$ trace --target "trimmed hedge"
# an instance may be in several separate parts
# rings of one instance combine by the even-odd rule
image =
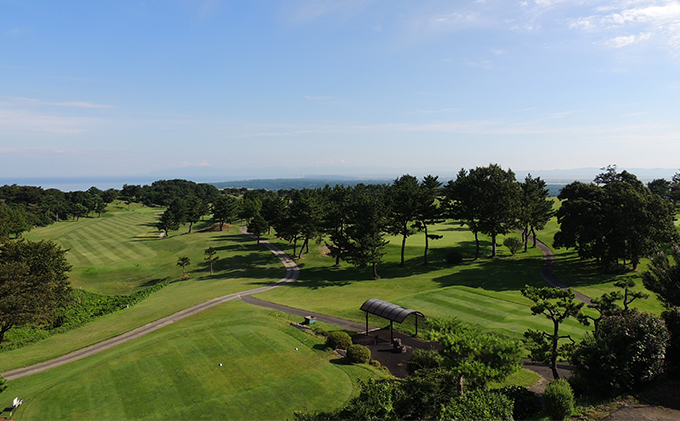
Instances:
[[[366,347],[358,344],[352,344],[347,349],[347,355],[348,360],[352,363],[368,363],[371,358],[371,354],[370,350]]]
[[[350,336],[346,332],[342,331],[335,331],[328,334],[326,341],[326,346],[327,346],[333,349],[347,349],[352,344],[352,340]]]

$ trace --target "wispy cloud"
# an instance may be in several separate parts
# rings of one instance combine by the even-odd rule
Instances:
[[[83,101],[52,102],[46,102],[42,100],[33,98],[15,97],[11,97],[7,99],[17,104],[23,105],[38,106],[54,106],[63,107],[86,108],[103,109],[107,109],[118,108],[112,105],[102,104],[94,104],[89,102]]]

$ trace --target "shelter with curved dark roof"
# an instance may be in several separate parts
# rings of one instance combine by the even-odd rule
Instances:
[[[368,314],[373,314],[386,319],[390,321],[391,339],[393,339],[393,322],[397,322],[401,324],[409,315],[414,314],[415,316],[415,320],[416,336],[418,329],[418,317],[425,317],[422,312],[402,307],[396,304],[391,303],[375,298],[371,298],[364,302],[360,308],[366,315],[366,335],[368,335]]]

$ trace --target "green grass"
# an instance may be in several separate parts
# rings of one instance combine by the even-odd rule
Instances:
[[[352,396],[357,379],[384,375],[366,365],[346,365],[336,356],[323,350],[322,340],[291,327],[285,316],[239,302],[230,302],[176,323],[144,337],[80,361],[39,374],[12,381],[3,396],[21,396],[25,403],[15,414],[16,419],[81,419],[85,420],[118,419],[277,419],[292,418],[292,411],[307,408],[311,410],[330,409],[341,406]]]
[[[469,231],[455,223],[436,225],[434,232],[445,235],[443,239],[431,242],[430,265],[421,265],[424,242],[422,234],[407,239],[406,264],[399,267],[400,238],[391,237],[384,263],[378,267],[382,279],[372,280],[370,268],[356,268],[343,264],[339,267],[316,246],[299,263],[302,269],[300,280],[290,286],[257,294],[257,298],[362,322],[366,316],[358,309],[367,298],[378,298],[421,311],[428,317],[453,317],[517,338],[528,328],[549,327],[547,320],[531,314],[529,309],[531,302],[520,295],[520,290],[524,285],[545,286],[539,272],[542,263],[541,250],[531,248],[514,256],[504,247],[498,247],[499,258],[474,260],[474,237]],[[466,258],[462,265],[450,266],[444,260],[444,255],[453,248],[460,248]],[[579,337],[585,332],[584,326],[568,321],[564,331]],[[482,257],[491,255],[491,246],[488,238],[482,237]],[[282,249],[291,252],[291,246],[271,238]],[[371,317],[370,322],[380,326],[386,324],[385,320]],[[412,332],[412,320],[408,320],[401,328]]]

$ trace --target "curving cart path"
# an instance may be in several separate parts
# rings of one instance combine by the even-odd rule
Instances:
[[[240,299],[256,293],[263,292],[292,282],[298,279],[300,270],[296,263],[284,252],[266,240],[259,240],[263,244],[279,258],[287,269],[285,277],[274,283],[266,286],[229,294],[200,303],[115,337],[81,349],[51,360],[29,366],[8,371],[0,374],[8,381],[43,372],[62,365],[79,360],[148,334],[185,318],[191,316],[218,305],[236,299]],[[247,233],[243,226],[241,230],[244,234],[255,237]]]
[[[545,244],[538,239],[536,243],[543,255],[543,264],[540,270],[540,273],[545,282],[551,286],[563,289],[568,289],[569,287],[555,279],[552,273],[555,262],[555,256],[552,250]],[[576,291],[572,290],[578,300],[591,305],[591,299],[587,296]]]
[[[363,324],[305,310],[281,305],[257,299],[250,295],[273,289],[299,279],[300,270],[297,264],[284,252],[265,239],[260,239],[259,243],[264,245],[281,260],[287,270],[285,276],[275,283],[266,286],[229,294],[200,303],[115,337],[50,360],[37,364],[8,371],[0,374],[9,381],[50,370],[59,366],[85,358],[148,334],[183,319],[223,303],[236,299],[250,304],[277,310],[289,314],[303,316],[315,316],[317,320],[349,330],[360,332],[366,328]],[[551,286],[566,289],[565,285],[556,280],[552,274],[552,269],[555,263],[554,254],[548,246],[541,242],[536,241],[543,254],[543,265],[540,271],[542,277]],[[575,291],[577,299],[590,304],[590,298]],[[248,233],[246,227],[240,227],[241,233],[255,239],[254,235]],[[369,331],[379,329],[369,325]]]

